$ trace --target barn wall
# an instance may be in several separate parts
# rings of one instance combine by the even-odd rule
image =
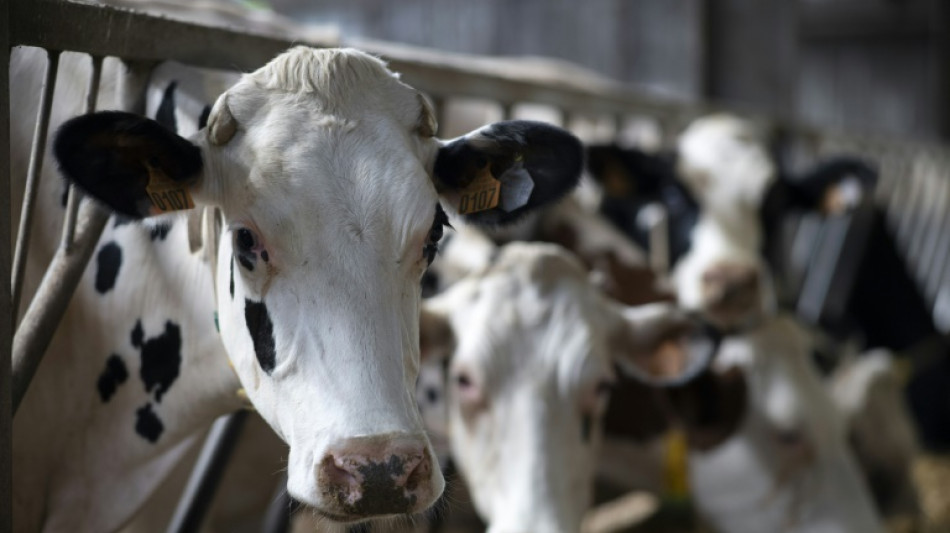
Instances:
[[[400,0],[273,0],[274,8],[323,23],[337,22],[344,36],[391,40],[452,51],[491,55],[545,55],[573,61],[617,79],[640,85],[653,91],[691,100],[706,98],[741,109],[802,118],[817,125],[919,138],[932,138],[950,133],[950,104],[947,100],[947,35],[950,25],[946,0],[634,0]]]

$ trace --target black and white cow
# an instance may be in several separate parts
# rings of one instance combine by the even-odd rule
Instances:
[[[811,339],[795,320],[778,312],[770,269],[763,254],[772,218],[784,203],[808,197],[807,187],[781,182],[792,193],[782,198],[775,193],[776,170],[761,135],[751,123],[730,116],[718,115],[697,119],[679,138],[675,159],[605,146],[589,149],[589,168],[605,188],[603,211],[646,249],[652,240],[638,225],[638,211],[655,201],[662,204],[667,212],[672,287],[681,306],[698,311],[727,334],[708,376],[661,400],[675,422],[684,426],[691,445],[689,478],[698,508],[721,531],[879,531],[882,525],[848,444],[847,426],[811,360]],[[819,167],[803,184],[835,184],[853,173],[862,178],[867,168],[854,161],[840,161]],[[661,429],[671,422],[661,416],[649,430]],[[847,502],[838,500],[847,493]]]
[[[582,147],[570,134],[545,124],[519,121],[497,123],[450,142],[437,140],[435,116],[424,98],[373,57],[355,50],[296,47],[242,78],[219,97],[206,115],[207,125],[185,139],[153,120],[114,110],[71,119],[58,127],[53,149],[63,174],[115,213],[14,422],[14,519],[17,531],[111,531],[126,522],[210,421],[249,402],[289,445],[288,492],[326,518],[346,522],[423,510],[440,495],[444,484],[412,395],[419,364],[419,280],[433,258],[446,219],[439,202],[457,202],[471,193],[471,182],[489,175],[501,180],[501,206],[466,215],[466,222],[503,224],[562,196],[576,184],[582,165]],[[36,257],[54,246],[62,183],[46,175],[40,194]],[[36,53],[24,53],[13,58],[13,95],[24,114],[36,108],[29,95],[38,76]],[[82,100],[72,58],[65,58],[54,124],[78,112]],[[512,200],[509,187],[512,176],[534,188]]]

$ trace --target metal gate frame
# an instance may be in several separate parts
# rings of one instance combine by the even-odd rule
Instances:
[[[58,51],[84,52],[96,59],[114,55],[139,66],[171,60],[198,67],[252,71],[292,45],[331,46],[350,45],[384,57],[406,82],[431,96],[439,108],[454,97],[480,98],[498,103],[508,118],[514,105],[521,103],[545,104],[558,109],[566,126],[577,115],[611,116],[618,127],[628,115],[650,116],[669,132],[676,129],[694,116],[722,109],[712,105],[683,102],[645,94],[619,83],[567,74],[533,72],[517,60],[454,54],[373,41],[321,42],[188,23],[114,7],[63,0],[0,0],[0,45],[8,52],[12,46],[36,46],[58,55]],[[921,145],[899,140],[834,133],[772,117],[756,116],[757,120],[779,128],[809,145],[814,153],[845,151],[880,161],[883,175],[876,202],[887,207],[893,230],[906,235],[904,252],[935,311],[945,320],[946,332],[950,332],[950,236],[950,148],[939,145]],[[98,238],[105,215],[86,201],[77,218],[67,217],[66,238],[58,256],[64,256],[54,269],[68,274],[49,273],[14,338],[15,310],[11,299],[18,289],[5,284],[0,291],[0,496],[0,533],[12,529],[11,512],[5,512],[12,498],[11,467],[12,413],[41,358]],[[0,163],[0,192],[10,191],[9,86],[9,53],[0,62]],[[11,269],[10,215],[0,217],[0,277],[10,278]],[[922,153],[938,162],[933,173],[918,172],[909,167]],[[933,219],[908,222],[909,216],[922,202],[937,212]],[[0,193],[0,213],[10,213],[10,195]],[[921,262],[913,252],[929,244],[932,248]],[[910,175],[912,186],[903,192],[896,182]],[[926,193],[934,189],[937,182],[938,198]],[[74,200],[70,212],[75,213],[80,203]],[[152,35],[163,35],[162,40],[151,40]]]

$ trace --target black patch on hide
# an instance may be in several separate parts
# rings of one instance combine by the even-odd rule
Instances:
[[[117,390],[118,386],[124,383],[128,377],[128,372],[124,363],[119,355],[113,354],[107,359],[105,368],[99,378],[97,384],[97,388],[101,399],[103,403],[108,402]]]
[[[168,391],[179,375],[182,358],[181,351],[182,340],[179,326],[170,321],[166,322],[164,332],[160,335],[141,342],[143,336],[140,320],[132,333],[133,346],[140,347],[141,357],[141,363],[140,376],[145,387],[146,392],[150,393],[155,389],[155,401],[161,402],[163,394]]]
[[[146,405],[136,411],[136,420],[135,431],[145,439],[154,444],[164,431],[164,425],[152,409],[151,403],[147,403]]]
[[[122,262],[122,251],[118,244],[114,241],[104,244],[97,254],[97,271],[95,281],[95,288],[101,294],[105,294],[113,288]]]
[[[245,299],[245,317],[247,326],[253,342],[256,355],[262,369],[268,374],[272,372],[276,363],[275,341],[273,334],[273,325],[266,306],[263,302],[256,302]]]
[[[232,301],[234,297],[234,287],[235,289],[234,280],[234,261],[233,255],[230,264],[230,282],[229,289]]]

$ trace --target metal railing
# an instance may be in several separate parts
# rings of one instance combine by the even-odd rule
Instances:
[[[189,23],[108,6],[58,0],[14,0],[0,3],[0,45],[40,47],[50,52],[50,61],[37,122],[12,275],[11,294],[0,293],[0,357],[4,362],[0,377],[0,429],[5,434],[0,450],[0,497],[5,509],[10,501],[10,390],[14,410],[24,394],[102,230],[107,215],[90,202],[82,202],[76,191],[70,192],[62,244],[12,339],[10,336],[19,302],[36,189],[43,156],[59,52],[70,51],[90,54],[94,68],[89,84],[86,112],[93,110],[103,57],[117,57],[140,70],[137,85],[132,82],[130,91],[142,87],[149,67],[167,59],[198,67],[245,71],[256,69],[292,45],[337,46],[339,41],[309,42],[303,39]],[[440,108],[449,99],[465,96],[498,102],[507,118],[516,104],[528,102],[548,105],[558,110],[565,121],[582,115],[609,116],[618,126],[630,115],[650,116],[670,131],[698,114],[712,111],[715,107],[651,96],[610,80],[551,69],[532,69],[523,61],[453,54],[370,41],[343,41],[384,57],[406,82],[431,96]],[[865,156],[879,162],[883,173],[876,200],[887,209],[891,225],[943,331],[950,332],[950,152],[945,146],[923,146],[912,143],[827,132],[775,117],[756,117],[806,141],[818,153],[843,151]],[[9,161],[9,104],[8,55],[0,68],[0,161]],[[7,274],[10,263],[10,217],[2,217],[0,237],[0,273]],[[10,191],[9,165],[0,165],[0,187]],[[9,195],[0,194],[0,212],[10,213]],[[1,513],[0,532],[10,530],[9,513]],[[126,102],[134,102],[136,94],[127,94]],[[10,380],[11,342],[13,376]]]

